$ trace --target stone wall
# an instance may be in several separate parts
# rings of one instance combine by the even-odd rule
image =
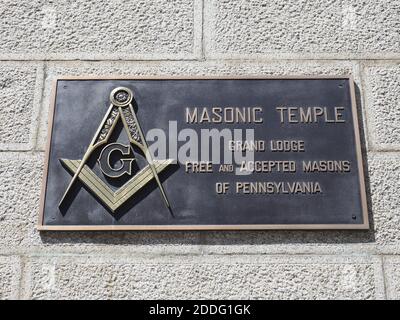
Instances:
[[[400,298],[400,4],[400,0],[288,0],[139,0],[55,1],[33,0],[1,0],[0,8],[0,297],[5,299],[124,298],[254,298],[307,299],[356,298],[365,299]],[[51,82],[58,76],[73,75],[353,75],[357,86],[358,106],[361,115],[371,231],[264,231],[220,232],[89,232],[40,233],[36,230],[47,126]]]

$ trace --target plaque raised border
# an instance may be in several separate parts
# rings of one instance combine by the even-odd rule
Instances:
[[[39,218],[37,229],[41,231],[112,231],[168,230],[341,230],[369,230],[369,224],[367,200],[363,162],[361,147],[361,141],[358,114],[356,103],[355,89],[353,77],[351,75],[319,76],[311,76],[105,76],[101,77],[93,76],[72,76],[58,77],[53,81],[49,115],[47,144],[45,155],[43,179],[40,199]],[[278,79],[290,80],[317,79],[341,79],[349,81],[355,143],[360,191],[361,203],[363,222],[359,224],[251,224],[229,225],[44,225],[44,215],[45,195],[47,182],[51,140],[53,127],[53,123],[55,112],[57,88],[57,82],[63,80],[253,80],[251,79],[272,80]]]

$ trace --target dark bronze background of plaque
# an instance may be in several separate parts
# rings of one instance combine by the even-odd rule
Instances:
[[[49,134],[40,212],[39,230],[136,230],[225,229],[369,229],[360,142],[353,80],[349,77],[235,78],[78,78],[56,79],[53,90],[54,99],[49,121]],[[63,209],[57,206],[72,175],[60,164],[59,159],[81,159],[92,137],[110,104],[109,95],[115,87],[125,87],[132,90],[137,108],[137,115],[145,135],[150,129],[160,128],[168,132],[169,121],[177,121],[178,131],[187,127],[198,132],[202,129],[222,128],[255,129],[255,140],[287,139],[304,140],[307,147],[304,153],[274,153],[269,150],[255,153],[255,160],[293,160],[297,161],[338,159],[351,161],[351,172],[343,174],[335,173],[305,173],[299,170],[295,173],[256,173],[245,176],[238,176],[233,173],[219,173],[214,165],[214,173],[186,173],[182,164],[172,166],[159,175],[168,197],[171,208],[171,215],[163,202],[154,179],[114,214],[101,204],[80,181],[74,185]],[[324,189],[322,194],[315,195],[295,194],[216,194],[214,185],[218,182],[229,182],[233,187],[236,181],[312,181],[320,181]],[[216,107],[262,107],[264,123],[260,124],[188,124],[185,120],[185,108],[190,107]],[[275,108],[281,106],[323,106],[329,109],[339,106],[345,107],[343,113],[346,122],[334,125],[325,125],[321,123],[302,125],[281,124]],[[101,172],[95,165],[99,152],[88,163],[97,175],[102,176]],[[118,143],[129,145],[128,140],[119,129]],[[118,188],[118,182],[104,180],[113,187]],[[146,163],[138,156],[138,166]]]

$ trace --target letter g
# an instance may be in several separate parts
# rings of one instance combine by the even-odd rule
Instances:
[[[131,174],[131,164],[135,159],[132,153],[131,147],[129,145],[125,145],[117,143],[112,143],[103,148],[100,154],[98,161],[101,171],[107,176],[111,178],[116,178],[120,177],[126,173],[129,175]],[[111,162],[111,157],[115,157],[117,153],[120,153],[119,163],[123,163],[119,167],[115,168]],[[123,156],[131,156],[128,158]]]

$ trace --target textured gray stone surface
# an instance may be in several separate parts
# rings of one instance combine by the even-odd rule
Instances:
[[[0,124],[0,150],[13,150],[32,149],[36,138],[39,104],[40,106],[41,88],[43,80],[43,72],[41,63],[20,63],[0,62]]]
[[[399,196],[400,192],[400,154],[374,154],[370,155],[369,166],[370,185],[372,205],[375,229],[375,239],[377,243],[383,245],[400,244],[400,200]]]
[[[287,75],[353,75],[357,84],[360,83],[357,63],[332,61],[304,62],[282,61],[276,62],[225,62],[221,61],[209,62],[152,62],[140,63],[136,62],[90,63],[73,62],[65,63],[48,63],[47,68],[43,98],[41,122],[39,129],[38,150],[44,150],[46,145],[48,112],[50,104],[50,100],[52,81],[58,77],[63,76],[96,76],[125,75],[133,77],[147,75],[157,76],[192,75],[256,75],[260,76]]]
[[[377,150],[400,150],[400,63],[386,63],[382,64],[367,65],[364,69],[366,89],[366,105],[368,117],[369,129],[371,132],[372,140],[371,138],[372,147]]]
[[[201,36],[201,3],[196,0],[177,0],[173,1],[165,0],[136,0],[127,2],[122,0],[103,0],[89,3],[85,1],[46,1],[40,0],[22,1],[2,0],[0,4],[0,59],[106,59],[159,58],[163,59],[174,58],[188,59],[198,56]]]
[[[24,246],[32,242],[30,235],[35,235],[35,228],[38,218],[38,214],[40,191],[42,179],[42,171],[43,159],[42,154],[19,153],[15,152],[11,153],[0,153],[0,248],[11,248],[20,246]]]
[[[342,57],[399,57],[400,43],[399,1],[374,0],[362,1],[327,1],[319,0],[285,1],[275,0],[266,2],[255,0],[248,1],[216,0],[205,1],[205,15],[206,57],[251,57],[266,56],[271,57]]]
[[[21,274],[21,266],[19,258],[14,256],[0,256],[0,299],[4,300],[7,299],[16,299],[19,297],[19,293]]]
[[[400,298],[400,256],[393,256],[391,257],[385,257],[384,259],[385,281],[387,293],[387,299],[399,300]]]
[[[223,257],[207,256],[140,258],[116,257],[112,259],[72,256],[66,257],[33,259],[28,263],[29,277],[25,283],[26,298],[49,299],[81,298],[100,299],[182,299],[187,298],[250,299],[330,299],[334,298],[351,299],[371,299],[383,297],[383,284],[379,274],[380,260],[373,257],[366,258],[352,257],[308,256],[309,257],[251,256],[244,255],[240,257]]]

